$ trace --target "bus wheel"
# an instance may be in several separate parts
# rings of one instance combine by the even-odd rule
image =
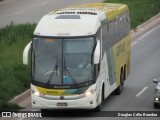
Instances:
[[[159,108],[159,104],[158,103],[154,103],[154,108]]]
[[[101,96],[101,102],[95,109],[96,112],[101,112],[103,103],[104,101],[104,84],[102,89]]]
[[[50,110],[47,109],[41,109],[41,113],[46,113]]]
[[[115,90],[114,94],[116,95],[120,95],[122,93],[123,89],[124,80],[122,79],[124,78],[123,75],[124,75],[122,71],[121,73],[120,78],[120,83],[119,87]]]

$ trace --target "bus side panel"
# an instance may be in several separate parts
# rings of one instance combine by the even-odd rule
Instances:
[[[129,74],[130,66],[130,35],[129,33],[126,37],[121,40],[116,44],[115,44],[113,48],[114,50],[115,65],[116,67],[115,66],[116,70],[116,75],[117,80],[116,82],[118,87],[120,84],[120,77],[121,71],[122,69],[124,73],[124,67],[126,64],[126,78]]]
[[[104,84],[104,88],[105,86],[104,90],[105,98],[109,96],[113,91],[116,87],[115,69],[114,58],[113,49],[109,49],[111,50],[107,52],[104,52],[101,62],[101,66],[100,73],[96,82],[96,84],[97,84],[100,91],[101,91],[103,82]]]
[[[112,48],[108,50],[107,55],[108,64],[109,74],[109,81],[111,85],[116,81],[116,75],[115,66],[114,53],[113,48]]]

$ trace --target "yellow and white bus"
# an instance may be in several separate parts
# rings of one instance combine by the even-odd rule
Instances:
[[[34,32],[33,40],[25,47],[23,55],[23,63],[28,64],[28,52],[31,47],[31,65],[32,69],[31,82],[31,97],[32,107],[43,110],[48,109],[96,109],[100,111],[104,100],[112,93],[121,94],[123,87],[124,81],[129,74],[130,70],[130,23],[128,7],[124,4],[100,3],[93,4],[87,4],[72,6],[56,11],[51,12],[43,17],[38,24]]]

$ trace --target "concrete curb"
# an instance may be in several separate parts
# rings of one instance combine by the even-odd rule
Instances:
[[[29,89],[19,95],[15,97],[11,100],[8,102],[13,103],[19,104],[19,102],[20,102],[31,95],[31,89]]]
[[[148,31],[153,28],[159,24],[160,24],[160,13],[150,19],[144,23],[138,26],[136,30],[131,30],[131,35],[132,41],[133,43],[135,39],[139,37],[144,33]],[[28,90],[17,96],[8,102],[19,104],[19,102],[20,102],[31,95],[31,89],[28,89]]]
[[[137,27],[135,30],[131,30],[131,35],[132,41],[133,43],[136,39],[137,38],[141,36],[143,34],[151,29],[152,29],[156,26],[160,24],[160,13],[159,13],[147,21],[138,26]]]

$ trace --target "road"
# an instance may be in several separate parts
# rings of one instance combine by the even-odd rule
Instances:
[[[43,15],[50,12],[51,11],[62,8],[66,6],[69,6],[75,4],[90,3],[97,2],[101,2],[104,0],[6,0],[1,2],[0,3],[0,27],[3,27],[12,22],[17,23],[35,22],[37,23]]]
[[[160,111],[160,109],[154,109],[153,106],[153,97],[155,85],[152,81],[155,78],[159,78],[160,76],[160,66],[159,62],[160,58],[160,39],[159,41],[160,35],[160,26],[159,26],[149,31],[139,38],[138,38],[132,43],[131,54],[131,72],[125,83],[124,88],[122,95],[118,96],[111,95],[109,98],[107,98],[103,106],[103,111]],[[16,23],[32,22],[36,22],[46,13],[54,9],[56,9],[73,4],[74,3],[76,4],[82,2],[82,3],[87,1],[85,0],[49,0],[7,0],[3,2],[0,2],[0,27],[4,26],[12,21]],[[90,120],[98,120],[96,119],[105,120],[117,120],[115,119],[122,120],[144,120],[142,119],[148,120],[152,119],[153,120],[159,120],[159,118],[114,118],[94,117],[83,117],[84,120],[85,119]],[[60,117],[55,117],[51,118],[46,119],[51,120],[49,119],[69,120],[76,119],[73,117],[62,118]],[[21,118],[24,120],[31,120],[31,118]],[[87,0],[89,2],[98,1],[100,0]],[[82,119],[83,118],[77,117],[79,118],[76,118],[78,120]],[[46,118],[38,118],[39,119],[45,120]],[[71,116],[72,116],[73,112],[70,112]],[[36,118],[32,118],[32,120],[36,119]],[[28,111],[31,107],[30,105]]]

